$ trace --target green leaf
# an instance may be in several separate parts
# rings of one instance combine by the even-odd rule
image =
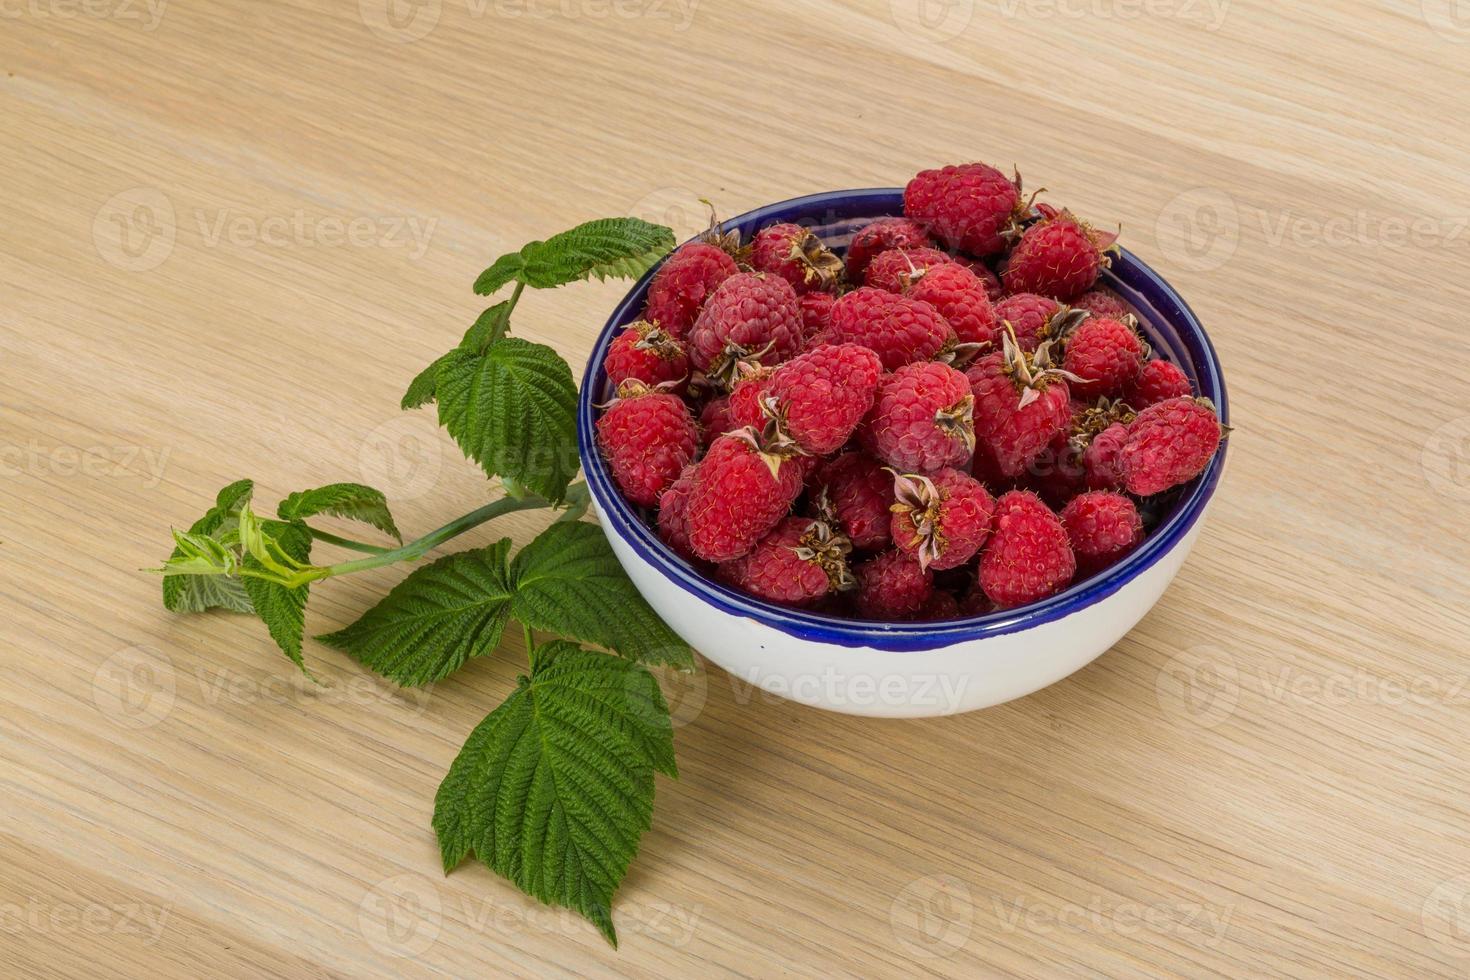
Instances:
[[[579,467],[575,429],[576,389],[567,363],[551,348],[516,338],[501,338],[481,354],[461,349],[451,352],[439,367],[436,383],[439,420],[464,451],[491,476],[508,476],[556,504]]]
[[[339,483],[305,491],[294,492],[278,505],[277,514],[282,520],[291,521],[300,520],[320,514],[327,514],[365,523],[389,534],[401,542],[402,538],[393,520],[384,495],[376,489],[355,483]]]
[[[509,539],[504,539],[487,548],[450,555],[413,572],[361,618],[342,630],[318,638],[321,642],[343,650],[373,670],[407,687],[438,681],[459,668],[471,657],[489,653],[497,647],[509,614],[511,590],[508,580]]]
[[[463,336],[457,348],[480,353],[491,343],[500,338],[508,327],[509,301],[504,301],[482,312]],[[400,403],[401,409],[406,410],[416,408],[434,401],[439,369],[451,354],[444,354],[417,375],[411,382]]]
[[[651,823],[655,770],[673,774],[672,728],[656,681],[643,667],[558,640],[537,649],[532,674],[471,733],[438,790],[433,821],[446,873],[473,853],[493,870],[543,903],[571,908],[592,922],[614,948],[617,942],[611,916],[611,901]]]
[[[591,221],[546,240],[529,243],[517,254],[502,256],[480,275],[475,284],[475,292],[482,295],[492,294],[508,283],[518,281],[534,288],[551,288],[590,277],[605,279],[610,277],[637,278],[674,247],[675,241],[671,229],[634,218],[607,218]]]
[[[222,576],[165,576],[162,585],[164,607],[170,611],[182,613],[197,613],[213,608],[223,608],[230,611],[248,613],[254,611],[240,581]],[[232,530],[240,508],[247,503],[253,491],[253,481],[241,480],[227,486],[218,493],[215,505],[189,528],[187,534],[208,536],[217,540],[225,532]],[[176,546],[168,561],[174,561],[186,557],[182,548]]]
[[[255,612],[265,624],[272,638],[284,653],[307,675],[312,676],[305,666],[302,651],[305,606],[308,598],[309,584],[292,589],[258,578],[246,577],[241,580]],[[260,533],[267,546],[267,551],[276,551],[301,564],[309,562],[312,540],[309,530],[304,524],[265,520],[259,522]],[[269,566],[253,553],[247,553],[241,564],[248,570],[266,570]]]
[[[510,614],[532,628],[607,648],[631,660],[693,668],[692,649],[664,623],[641,596],[616,559],[601,529],[589,523],[554,523],[517,554],[509,572],[515,593]]]

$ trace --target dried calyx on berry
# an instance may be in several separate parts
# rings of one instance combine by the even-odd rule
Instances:
[[[793,237],[788,258],[803,267],[806,284],[823,291],[830,290],[843,284],[845,280],[845,265],[842,259],[829,249],[818,236],[808,229],[804,229],[801,235]]]
[[[1039,216],[1040,222],[1061,221],[1069,222],[1079,228],[1099,253],[1102,267],[1107,268],[1111,266],[1112,254],[1118,250],[1118,241],[1121,235],[1121,227],[1118,231],[1104,232],[1078,217],[1067,208],[1058,209],[1051,205],[1041,203],[1034,206],[1034,212]]]
[[[1051,340],[1039,345],[1034,353],[1028,354],[1017,344],[1014,332],[1007,322],[1003,342],[1003,361],[1002,368],[1012,379],[1020,394],[1019,409],[1023,409],[1036,399],[1053,379],[1062,379],[1073,382],[1079,382],[1083,380],[1074,374],[1052,364],[1051,355]]]
[[[1127,404],[1120,399],[1109,399],[1105,397],[1099,399],[1095,404],[1074,415],[1070,428],[1069,442],[1078,453],[1084,451],[1096,436],[1116,423],[1126,425],[1134,420],[1137,413]]]
[[[814,519],[803,533],[799,543],[793,550],[797,557],[805,561],[816,563],[827,575],[832,591],[847,591],[856,587],[857,581],[850,571],[847,559],[852,550],[851,542],[847,537],[835,531],[830,523],[823,519]]]
[[[1009,246],[1018,241],[1028,224],[1043,216],[1042,209],[1050,206],[1036,204],[1036,198],[1047,190],[1044,186],[1032,191],[1029,198],[1024,196],[1023,181],[1018,168],[1013,163],[1013,177],[1012,182],[1015,188],[1017,200],[1008,223],[1000,230],[999,235]]]
[[[915,534],[920,540],[917,556],[920,566],[925,569],[943,554],[946,542],[939,524],[939,514],[943,496],[930,478],[919,474],[903,474],[890,469],[894,477],[895,501],[890,508],[893,513],[903,515],[912,523]]]
[[[731,256],[742,269],[748,269],[751,250],[750,244],[742,245],[741,234],[737,230],[726,231],[715,207],[711,201],[702,197],[699,201],[707,206],[710,212],[710,226],[698,236],[698,240],[717,247]]]
[[[734,430],[726,434],[747,443],[756,453],[766,465],[773,477],[779,478],[782,464],[797,456],[807,455],[796,444],[781,436],[774,426],[768,425],[767,430],[777,433],[771,438],[749,426]]]
[[[684,355],[684,348],[670,333],[662,328],[658,323],[645,320],[638,320],[628,324],[626,329],[636,334],[637,338],[632,345],[635,349],[649,352],[667,360],[673,360]]]

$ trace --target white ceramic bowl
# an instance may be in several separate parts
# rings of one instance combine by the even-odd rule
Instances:
[[[1121,562],[1041,602],[988,615],[931,623],[874,623],[790,609],[752,598],[712,579],[664,546],[646,515],[626,502],[615,488],[593,438],[598,408],[611,394],[601,368],[609,342],[641,312],[652,271],[631,290],[609,319],[591,353],[581,388],[578,424],[583,468],[600,521],[616,556],[647,601],[687,642],[740,681],[808,705],[846,713],[886,717],[926,717],[983,708],[1029,694],[1076,671],[1110,648],[1155,604],[1181,567],[1200,531],[1225,463],[1225,445],[1201,477],[1169,494],[1145,542]],[[1215,354],[1198,320],[1172,287],[1125,250],[1104,275],[1104,283],[1122,294],[1138,311],[1142,329],[1157,353],[1179,365],[1228,422],[1227,394]],[[792,220],[810,228],[840,252],[856,229],[876,217],[901,213],[901,188],[832,191],[771,205],[725,223],[747,237],[768,224]]]

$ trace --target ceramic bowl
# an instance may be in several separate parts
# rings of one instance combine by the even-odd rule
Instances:
[[[751,685],[804,704],[840,712],[881,717],[923,717],[975,710],[1024,696],[1070,675],[1106,651],[1136,624],[1159,599],[1184,562],[1199,533],[1225,463],[1225,445],[1202,475],[1172,494],[1143,544],[1124,560],[1044,601],[982,616],[926,623],[881,623],[850,620],[768,604],[715,581],[672,552],[657,536],[650,515],[628,504],[617,491],[594,440],[597,409],[612,393],[601,368],[609,343],[641,312],[653,270],[635,285],[611,315],[593,347],[581,385],[578,420],[581,460],[594,505],[613,551],[643,596],[678,634],[742,685]],[[1102,279],[1132,304],[1156,353],[1179,365],[1228,422],[1226,390],[1216,355],[1199,321],[1173,287],[1125,249]],[[821,193],[766,206],[725,222],[746,237],[772,223],[792,221],[810,228],[839,252],[857,229],[875,217],[901,214],[901,188],[877,188]]]

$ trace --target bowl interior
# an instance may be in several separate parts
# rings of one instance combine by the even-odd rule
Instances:
[[[665,546],[653,529],[651,515],[632,506],[617,491],[595,444],[596,406],[606,403],[614,393],[601,368],[610,341],[640,315],[655,268],[641,279],[616,308],[595,343],[582,380],[578,417],[580,450],[584,471],[604,525],[680,588],[728,612],[750,617],[794,635],[838,644],[898,650],[926,649],[961,641],[1013,632],[1061,616],[1109,596],[1172,549],[1199,519],[1223,472],[1228,439],[1202,475],[1152,502],[1149,533],[1143,544],[1124,560],[1042,602],[976,617],[925,623],[882,623],[842,618],[778,606],[741,593],[713,580]],[[1158,355],[1181,367],[1199,392],[1216,403],[1222,422],[1228,423],[1228,405],[1223,378],[1213,349],[1198,319],[1173,289],[1146,265],[1124,249],[1101,280],[1137,309],[1141,330]],[[840,255],[856,231],[874,218],[902,214],[902,191],[899,187],[826,192],[773,204],[726,221],[724,228],[738,230],[746,240],[762,228],[780,222],[794,222],[811,229]]]

